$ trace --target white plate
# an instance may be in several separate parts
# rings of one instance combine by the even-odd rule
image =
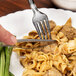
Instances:
[[[9,31],[13,34],[17,36],[18,39],[23,37],[23,36],[28,34],[29,31],[30,33],[30,31],[35,29],[32,23],[32,20],[33,14],[32,10],[22,10],[24,11],[19,11],[15,13],[12,13],[8,15],[1,17],[0,18],[0,24]],[[65,10],[58,9],[54,9],[50,8],[52,9],[43,8],[39,9],[39,10],[43,12],[48,15],[49,20],[54,20],[55,21],[57,25],[64,25],[65,23],[69,18],[70,16],[72,19],[72,24],[75,28],[76,26],[76,13],[74,12],[69,11]],[[18,55],[17,57],[16,53],[13,52],[11,59],[10,70],[15,76],[22,76],[23,70],[24,70],[22,66],[20,65]]]

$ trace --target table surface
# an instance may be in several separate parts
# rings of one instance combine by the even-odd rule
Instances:
[[[27,9],[31,9],[30,8],[28,1],[29,0],[0,0],[0,17],[8,14],[14,12],[21,10]],[[50,1],[52,0],[34,0],[38,8],[43,8],[41,7],[50,8],[56,8],[56,6]]]

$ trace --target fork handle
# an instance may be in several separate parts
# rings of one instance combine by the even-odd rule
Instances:
[[[32,9],[35,14],[38,10],[34,2],[34,0],[28,0],[31,8],[32,8]]]

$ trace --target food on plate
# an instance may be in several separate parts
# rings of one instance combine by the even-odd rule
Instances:
[[[65,23],[66,24],[62,26],[56,25],[57,24],[53,21],[49,21],[51,28],[50,26],[51,32],[50,31],[52,38],[52,39],[58,41],[56,42],[51,44],[41,48],[40,50],[40,48],[30,49],[22,49],[14,48],[13,50],[19,54],[21,56],[26,56],[26,58],[20,58],[20,62],[25,69],[22,76],[76,76],[76,30],[73,26],[72,28],[72,22],[70,17],[69,20]],[[17,46],[26,47],[31,47],[38,46],[41,44],[37,42],[35,43],[29,42],[31,43],[18,43]],[[39,39],[39,37],[36,31],[33,31],[29,33],[28,36],[24,36],[23,38],[28,39]]]
[[[62,28],[61,32],[63,32],[66,37],[71,40],[71,39],[76,38],[76,30],[73,26],[72,28],[71,17]]]

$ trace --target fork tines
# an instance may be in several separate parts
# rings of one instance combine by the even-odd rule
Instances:
[[[37,31],[40,38],[41,39],[51,39],[51,38],[50,25],[49,24],[47,16],[46,19],[42,21],[38,22],[37,23],[33,22],[35,26],[36,30]]]

